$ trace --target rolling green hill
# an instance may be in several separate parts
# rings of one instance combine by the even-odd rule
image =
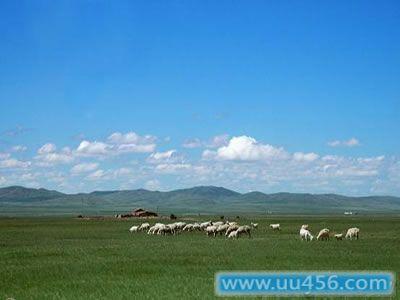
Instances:
[[[400,197],[384,196],[351,197],[334,194],[317,194],[283,193],[265,194],[260,192],[240,193],[220,187],[210,186],[202,186],[165,192],[143,190],[97,191],[89,193],[67,194],[45,189],[35,189],[18,186],[13,186],[0,189],[0,215],[37,215],[94,214],[111,214],[129,211],[134,208],[140,207],[166,214],[173,213],[233,214],[245,213],[252,214],[264,214],[268,213],[277,214],[341,214],[347,210],[359,213],[400,213]]]

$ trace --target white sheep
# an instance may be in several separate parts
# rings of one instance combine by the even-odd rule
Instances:
[[[300,230],[300,234],[301,240],[310,241],[312,241],[314,237],[313,236],[309,230],[302,227]]]
[[[193,226],[193,230],[201,231],[201,228],[199,223],[194,223]]]
[[[186,225],[186,223],[184,222],[176,222],[175,225],[176,225],[176,229],[178,230],[182,230]]]
[[[308,229],[309,227],[309,225],[308,224],[304,224],[300,227],[303,229]]]
[[[226,231],[225,235],[228,236],[229,236],[229,234],[233,231],[235,231],[240,227],[236,224],[232,225],[230,225]]]
[[[150,228],[150,224],[148,223],[143,223],[143,225],[142,223],[138,229],[140,231],[148,230]]]
[[[360,229],[356,227],[352,227],[354,228],[349,228],[346,234],[345,238],[348,239],[352,240],[354,238],[358,240],[359,239],[359,235]]]
[[[207,235],[208,236],[213,235],[215,237],[217,232],[215,231],[217,231],[217,227],[213,225],[208,226],[205,230]]]
[[[217,227],[224,224],[224,222],[220,221],[216,222],[212,222],[212,225],[217,226]]]
[[[204,222],[200,224],[200,228],[203,230],[205,230],[207,227],[212,225],[212,222],[210,221],[206,222]]]
[[[255,229],[258,227],[258,223],[255,223],[251,222],[251,226]]]
[[[281,230],[280,225],[281,224],[271,224],[269,225],[272,230]]]
[[[147,233],[150,234],[157,234],[159,229],[164,226],[165,226],[164,224],[160,223],[156,223],[154,226],[150,227]]]
[[[193,226],[195,225],[192,224],[186,224],[183,228],[182,230],[185,231],[192,231],[193,230]]]
[[[227,224],[222,224],[224,225],[219,225],[217,228],[217,233],[219,233],[221,235],[226,232],[226,231],[229,227],[229,225]]]
[[[236,238],[236,240],[239,236],[238,232],[239,231],[235,230],[231,232],[230,232],[228,236],[228,239],[231,239]]]
[[[237,224],[239,223],[235,222],[226,221],[226,224],[230,225],[228,226],[239,225]]]
[[[138,230],[139,226],[132,226],[129,230],[131,233],[139,231]]]
[[[245,226],[240,226],[237,230],[237,234],[239,235],[243,234],[247,234],[249,237],[250,239],[251,235],[251,227],[247,225],[243,225]]]
[[[334,236],[336,240],[342,240],[343,238],[343,233],[339,233],[341,234],[335,234]]]
[[[322,229],[319,233],[317,237],[317,240],[329,240],[329,231],[330,233],[329,229],[325,228],[323,229]]]

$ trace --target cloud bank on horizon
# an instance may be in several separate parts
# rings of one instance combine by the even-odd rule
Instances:
[[[50,188],[67,192],[143,188],[166,190],[201,185],[217,185],[240,191],[337,193],[354,195],[387,194],[400,196],[400,8],[399,1],[319,1],[300,2],[286,1],[59,1],[0,1],[0,186],[19,185]]]
[[[357,157],[332,154],[321,155],[315,152],[288,151],[282,147],[259,141],[253,137],[244,135],[239,136],[219,135],[205,141],[195,138],[196,144],[188,147],[188,140],[184,140],[178,149],[166,149],[171,141],[162,141],[154,135],[140,135],[132,131],[126,133],[114,132],[103,140],[83,140],[75,145],[59,147],[50,141],[35,149],[34,155],[25,159],[20,158],[28,148],[24,145],[16,145],[9,147],[10,152],[0,152],[0,186],[21,185],[32,187],[45,187],[70,192],[112,189],[144,188],[166,190],[198,185],[218,185],[242,191],[257,190],[268,192],[278,191],[359,194],[399,194],[400,162],[398,157],[381,155],[369,157]],[[159,145],[167,150],[158,150]]]

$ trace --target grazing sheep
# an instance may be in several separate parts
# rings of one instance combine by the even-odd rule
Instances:
[[[164,224],[160,223],[156,223],[154,226],[150,227],[147,233],[148,234],[153,234],[153,235],[158,233],[158,231],[161,227],[165,226]]]
[[[168,224],[167,227],[169,228],[173,235],[174,233],[174,236],[179,229],[177,224],[175,223],[171,223],[173,224]]]
[[[138,231],[139,226],[133,226],[128,230],[132,233],[135,232],[139,232]]]
[[[213,225],[209,226],[205,229],[207,236],[214,235],[212,236],[216,237],[217,229],[217,227]]]
[[[281,224],[271,224],[269,225],[272,230],[281,230],[280,225]]]
[[[235,224],[236,225],[230,225],[226,231],[225,235],[228,236],[229,236],[229,235],[232,231],[236,231],[239,227],[239,226]]]
[[[157,234],[160,235],[166,235],[167,233],[171,234],[175,234],[175,231],[171,225],[172,225],[174,224],[169,224],[167,225],[161,226],[158,230]]]
[[[251,227],[247,225],[243,225],[245,226],[240,226],[237,230],[237,234],[239,235],[243,234],[247,234],[249,237],[250,239],[251,235]]]
[[[184,222],[177,222],[173,224],[177,225],[176,226],[177,231],[178,230],[182,230],[186,225],[186,223]]]
[[[341,233],[340,234],[336,234],[333,236],[337,239],[335,240],[342,240],[343,238],[343,234]]]
[[[217,226],[217,227],[224,224],[224,222],[220,221],[216,222],[213,222],[212,225]]]
[[[329,229],[325,228],[323,229],[322,229],[319,233],[317,237],[317,240],[329,240],[329,231],[330,233]]]
[[[150,224],[148,223],[143,223],[143,225],[142,223],[138,229],[140,231],[148,230],[150,228]]]
[[[228,236],[228,239],[232,239],[236,238],[236,240],[239,236],[238,232],[237,230],[233,230],[235,231],[230,232]]]
[[[310,241],[314,240],[312,239],[314,238],[309,230],[302,227],[300,230],[300,234],[301,240]]]
[[[193,230],[201,231],[201,227],[199,223],[194,223],[193,226]]]
[[[226,232],[226,231],[229,227],[229,225],[227,224],[222,224],[224,225],[219,225],[217,228],[217,233],[219,233],[221,235]]]
[[[188,224],[184,226],[182,230],[185,231],[192,231],[193,230],[193,226],[195,225],[192,224]]]
[[[226,221],[226,224],[230,225],[228,226],[239,225],[237,224],[239,223],[235,222]]]
[[[354,237],[357,241],[359,239],[359,235],[360,229],[356,227],[352,227],[354,228],[349,228],[346,234],[345,238],[348,239],[352,240]]]
[[[251,222],[251,226],[255,229],[258,227],[258,223],[255,223]]]
[[[200,224],[200,228],[203,230],[204,230],[209,226],[213,225],[214,224],[210,221],[206,222],[204,222]]]

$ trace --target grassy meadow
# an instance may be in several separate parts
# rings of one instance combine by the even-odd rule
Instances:
[[[12,298],[18,299],[214,299],[214,274],[218,271],[239,270],[243,271],[258,270],[388,270],[400,273],[400,217],[369,217],[365,216],[343,217],[272,217],[268,218],[240,218],[239,223],[247,225],[250,221],[259,222],[259,228],[254,231],[252,239],[227,240],[223,237],[210,238],[201,232],[185,233],[175,236],[152,236],[142,233],[131,234],[128,230],[131,225],[140,224],[143,220],[86,220],[70,218],[0,218],[0,299]],[[361,229],[361,239],[356,241],[300,242],[298,235],[299,226],[308,222],[313,233],[324,227],[330,228],[332,232],[344,232],[348,227],[357,226]],[[267,228],[269,223],[281,223],[282,232],[273,232]],[[396,295],[400,295],[399,284]],[[200,220],[210,219],[205,217]]]

